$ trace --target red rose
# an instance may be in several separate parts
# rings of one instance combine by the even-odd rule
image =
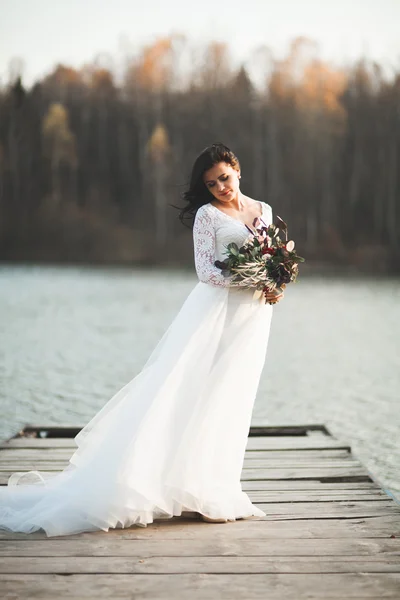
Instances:
[[[273,255],[275,254],[275,250],[274,248],[270,248],[266,247],[268,248],[263,248],[262,250],[262,254],[268,254]]]

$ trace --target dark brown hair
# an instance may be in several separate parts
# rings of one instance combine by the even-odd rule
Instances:
[[[194,217],[197,211],[201,206],[211,201],[214,197],[203,181],[203,174],[213,166],[221,162],[225,162],[238,171],[240,168],[239,160],[236,156],[228,147],[221,143],[214,143],[204,149],[196,159],[193,165],[189,184],[189,188],[182,196],[187,205],[180,209],[179,218],[185,226],[188,220],[193,226]]]

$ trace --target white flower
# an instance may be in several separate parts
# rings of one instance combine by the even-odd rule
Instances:
[[[288,241],[286,245],[286,249],[290,252],[292,252],[294,250],[295,244],[293,240],[289,240],[291,241]]]

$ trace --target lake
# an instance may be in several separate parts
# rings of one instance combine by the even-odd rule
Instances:
[[[18,266],[2,265],[0,269],[0,439],[4,440],[14,434],[27,423],[84,425],[116,391],[136,375],[197,281],[194,271],[177,271],[82,267]],[[352,451],[387,490],[400,497],[400,279],[347,276],[304,276],[286,290],[286,298],[275,307],[267,356],[254,408],[253,424],[291,424],[324,423],[338,439],[351,445]]]

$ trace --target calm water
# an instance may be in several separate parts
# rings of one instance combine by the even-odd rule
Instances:
[[[194,273],[113,269],[3,266],[0,270],[0,439],[7,439],[27,423],[85,424],[112,395],[138,372],[197,281]],[[325,423],[335,436],[352,446],[352,450],[384,487],[400,498],[400,280],[303,278],[289,289],[283,302],[275,308],[267,357],[253,414],[253,424],[286,424]]]

